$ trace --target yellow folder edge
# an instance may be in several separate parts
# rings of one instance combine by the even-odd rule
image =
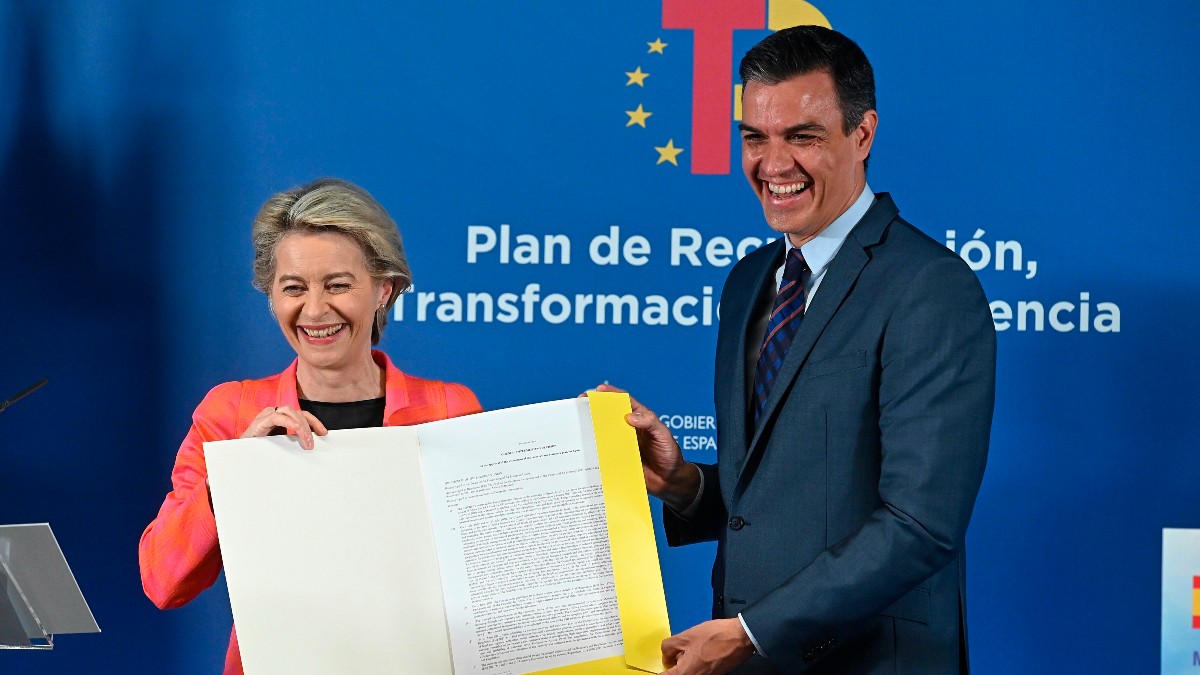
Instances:
[[[598,450],[602,487],[604,492],[615,583],[627,665],[656,674],[662,670],[661,644],[671,633],[654,530],[635,430],[624,419],[632,411],[628,394],[591,392],[589,401]]]
[[[588,392],[588,398],[599,459],[602,488],[604,496],[614,579],[624,647],[624,655],[538,671],[537,675],[616,675],[638,670],[659,674],[663,669],[661,659],[661,642],[671,635],[660,566],[635,430],[624,419],[632,411],[629,395],[609,392]]]

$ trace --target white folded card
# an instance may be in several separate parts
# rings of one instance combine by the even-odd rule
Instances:
[[[629,410],[628,396],[594,393],[589,398],[549,402],[413,426],[336,431],[317,439],[314,451],[303,451],[293,438],[276,436],[204,444],[224,566],[245,670],[249,675],[316,673],[520,674],[547,671],[562,675],[660,671],[659,642],[670,634],[659,567],[635,437],[623,418]]]

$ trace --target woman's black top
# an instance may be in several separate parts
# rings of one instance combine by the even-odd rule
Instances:
[[[330,430],[377,427],[382,427],[385,408],[385,397],[349,402],[324,402],[299,399],[300,408],[314,415]]]

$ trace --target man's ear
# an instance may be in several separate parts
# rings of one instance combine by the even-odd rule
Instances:
[[[869,156],[874,139],[878,122],[878,116],[876,111],[872,109],[865,112],[862,119],[856,128],[851,133],[854,139],[859,161],[864,160]]]

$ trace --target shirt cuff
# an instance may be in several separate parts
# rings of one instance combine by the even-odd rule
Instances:
[[[687,507],[680,511],[676,511],[672,509],[679,517],[685,520],[691,520],[699,509],[705,486],[704,472],[700,470],[698,466],[692,464],[697,470],[699,474],[699,487],[695,498]]]
[[[746,634],[752,643],[758,655],[766,658],[766,656],[744,619],[741,613],[738,614],[738,619]]]

